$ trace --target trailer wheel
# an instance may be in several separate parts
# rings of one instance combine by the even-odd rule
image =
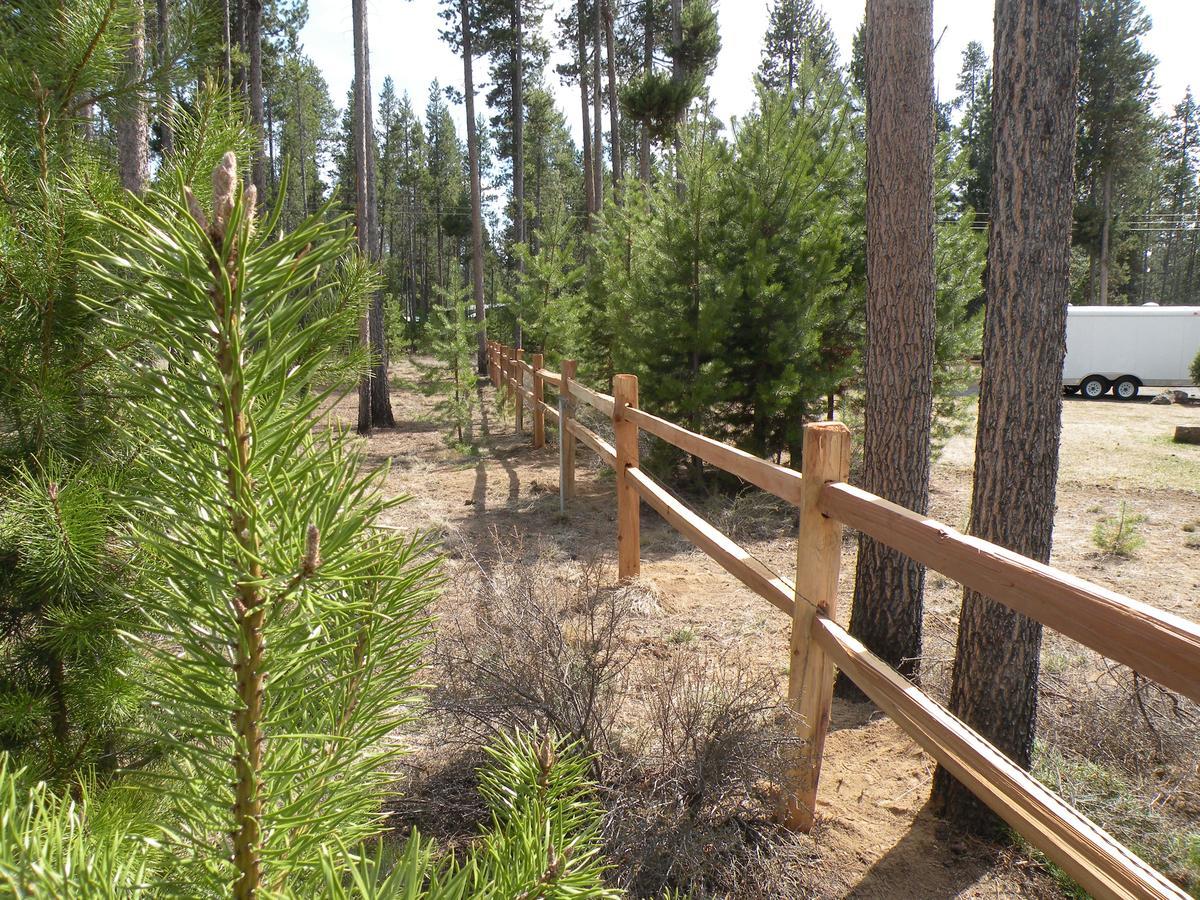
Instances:
[[[1110,384],[1105,378],[1095,375],[1091,375],[1081,381],[1080,386],[1080,391],[1083,397],[1087,399],[1098,399],[1108,392]]]
[[[1136,399],[1138,395],[1140,386],[1137,380],[1130,376],[1124,376],[1115,382],[1112,389],[1114,396],[1123,401],[1130,401]]]

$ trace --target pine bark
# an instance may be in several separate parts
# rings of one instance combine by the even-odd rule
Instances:
[[[174,134],[171,120],[174,107],[174,99],[171,91],[170,74],[167,68],[167,61],[170,48],[170,13],[168,0],[157,0],[156,9],[156,62],[158,69],[158,96],[157,100],[159,132],[163,156],[174,153]]]
[[[359,252],[368,257],[371,250],[369,199],[365,161],[367,156],[366,109],[369,103],[369,92],[365,89],[367,45],[366,0],[352,0],[353,40],[355,79],[352,97],[352,127],[355,151],[355,225]],[[371,373],[367,372],[360,379],[358,393],[359,400],[357,430],[359,434],[369,434],[372,427],[372,406]],[[358,327],[359,343],[365,351],[371,352],[371,307],[361,315]]]
[[[585,225],[587,230],[591,231],[593,214],[597,208],[592,169],[593,162],[587,66],[586,39],[586,0],[577,0],[577,63],[579,75],[581,106],[581,129],[582,161],[585,196],[585,207],[587,214]]]
[[[378,269],[381,256],[379,209],[377,194],[377,168],[375,134],[373,119],[373,98],[370,73],[369,36],[364,7],[363,38],[363,146],[362,165],[365,171],[367,204],[368,256]],[[395,423],[390,401],[389,362],[386,327],[385,297],[382,290],[377,290],[372,297],[370,312],[370,343],[374,361],[371,380],[371,407],[372,427],[394,427]]]
[[[970,533],[1040,561],[1050,560],[1062,405],[1061,376],[1070,275],[1079,8],[1075,0],[998,0],[995,12],[993,184],[986,315],[974,486]],[[1041,626],[977,593],[965,590],[949,708],[1024,769],[1031,764],[1036,715]],[[982,833],[996,834],[1001,822],[967,790],[940,767],[935,774],[932,801],[942,814],[960,826]]]
[[[475,118],[475,105],[473,75],[473,51],[472,28],[469,0],[460,0],[461,35],[464,72],[464,90],[470,176],[471,204],[471,259],[472,281],[476,319],[477,347],[477,370],[479,374],[487,373],[487,350],[486,313],[484,289],[482,225],[481,216],[481,183],[478,136]]]
[[[616,66],[615,41],[615,25],[612,0],[603,0],[605,22],[610,130],[610,153],[614,199],[617,204],[621,203],[621,183],[623,175],[623,160],[620,131],[619,110],[619,91]]]
[[[643,71],[648,77],[653,71],[654,37],[653,25],[654,19],[654,0],[644,0]],[[641,123],[639,133],[639,179],[643,185],[649,184],[651,169],[651,148],[648,124]]]
[[[514,60],[511,91],[513,198],[514,206],[513,221],[514,241],[519,244],[526,243],[525,224],[525,201],[524,104],[523,88],[524,70],[524,57],[523,0],[513,0]],[[520,319],[514,316],[514,347],[523,347],[523,337]],[[518,274],[526,271],[523,257],[517,261]]]
[[[257,190],[259,202],[265,202],[267,197],[264,152],[265,139],[264,122],[264,103],[262,73],[262,0],[245,0],[244,50],[249,60],[248,81],[247,86],[250,116],[255,139],[251,162],[251,179]]]
[[[140,196],[147,187],[149,162],[147,105],[143,82],[145,75],[145,17],[143,0],[134,0],[135,17],[129,45],[126,52],[126,80],[132,87],[116,122],[119,173],[123,187]]]
[[[603,126],[603,96],[601,71],[602,49],[602,27],[601,0],[593,0],[592,57],[593,135],[593,147],[594,157],[592,169],[593,173],[595,204],[597,210],[601,209],[604,201]]]
[[[866,34],[867,94],[867,209],[866,396],[863,486],[871,492],[922,514],[927,510],[931,446],[932,384],[936,316],[935,309],[933,171],[934,143],[932,29],[932,0],[868,0]],[[850,631],[875,653],[905,674],[916,674],[921,651],[924,568],[902,554],[864,535],[860,538]],[[837,684],[840,696],[862,698],[859,690],[844,675]]]
[[[1102,218],[1100,245],[1098,296],[1098,305],[1104,306],[1108,305],[1111,231],[1113,174],[1111,164],[1104,174],[1102,181],[1102,196],[1101,200]]]

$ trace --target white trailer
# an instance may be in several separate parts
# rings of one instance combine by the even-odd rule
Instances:
[[[1193,384],[1188,370],[1200,349],[1200,306],[1072,306],[1068,308],[1063,384],[1065,390],[1093,400],[1110,392],[1121,401],[1135,399],[1141,386],[1188,386]]]

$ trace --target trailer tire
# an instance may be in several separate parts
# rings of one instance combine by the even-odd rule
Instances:
[[[1086,399],[1098,399],[1108,392],[1111,385],[1106,378],[1096,375],[1091,375],[1082,380],[1080,384],[1080,393]]]
[[[1124,401],[1132,401],[1138,397],[1140,385],[1136,378],[1129,376],[1123,376],[1114,383],[1112,389],[1113,395],[1118,399]]]

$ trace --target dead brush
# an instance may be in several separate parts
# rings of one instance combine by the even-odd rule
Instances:
[[[795,534],[798,529],[798,518],[796,508],[786,501],[766,492],[755,489],[745,489],[731,497],[719,494],[713,495],[704,506],[705,517],[709,519],[718,530],[736,539],[765,539]]]
[[[467,746],[480,744],[499,733],[516,728],[545,728],[576,739],[596,758],[596,776],[601,777],[604,762],[616,755],[614,729],[625,695],[624,680],[634,652],[623,638],[624,627],[639,596],[634,588],[613,588],[605,564],[594,559],[566,565],[544,548],[527,549],[518,535],[494,539],[491,560],[479,560],[456,578],[442,604],[445,610],[430,657],[437,690],[431,696],[431,709],[445,719],[452,736]]]
[[[609,813],[606,840],[622,886],[638,896],[658,896],[667,890],[685,895],[758,897],[772,895],[752,873],[776,870],[769,862],[778,851],[792,857],[796,846],[772,820],[774,797],[771,785],[781,776],[787,748],[795,742],[790,713],[773,678],[751,669],[747,656],[737,649],[713,653],[689,646],[672,650],[637,667],[635,677],[637,729],[631,729],[626,762],[604,786]],[[801,855],[812,853],[811,839],[805,838]]]

